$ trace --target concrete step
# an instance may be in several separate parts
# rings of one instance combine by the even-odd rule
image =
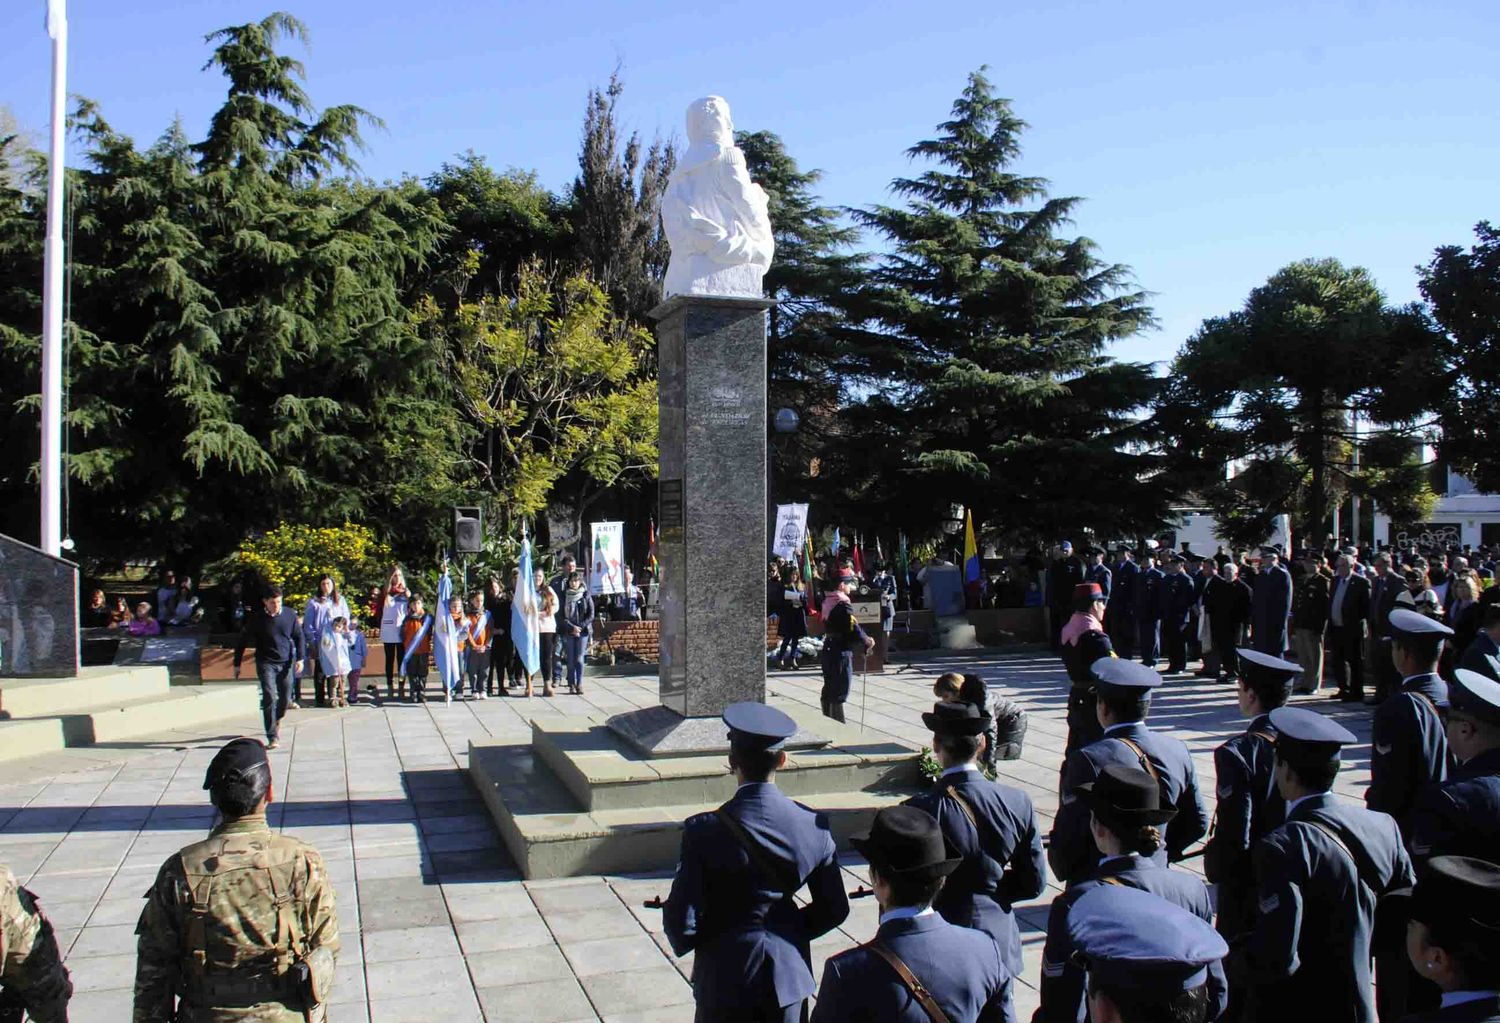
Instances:
[[[9,679],[0,684],[0,718],[16,719],[46,717],[87,711],[94,707],[167,694],[170,689],[170,676],[166,666],[152,665],[127,667],[87,667],[81,669],[78,676],[70,678]]]
[[[683,822],[689,817],[716,808],[723,800],[583,811],[569,789],[527,745],[492,742],[470,743],[468,771],[513,858],[527,879],[650,871],[669,867],[677,861]],[[796,798],[827,816],[839,848],[846,848],[849,835],[865,829],[878,808],[901,803],[919,790],[914,786],[875,791],[823,792]]]
[[[584,811],[633,810],[644,806],[719,804],[733,796],[736,783],[725,767],[725,754],[643,758],[614,735],[599,718],[581,717],[544,717],[533,720],[533,749]],[[822,794],[877,790],[918,784],[915,751],[883,736],[871,737],[851,727],[819,717],[815,722],[798,723],[833,740],[823,749],[790,751],[786,768],[778,773],[778,783],[787,794],[804,801]]]
[[[66,747],[63,721],[59,718],[42,718],[38,719],[0,720],[0,763],[58,751]]]
[[[150,733],[186,729],[229,718],[257,714],[259,707],[259,688],[251,683],[227,683],[175,688],[166,693],[120,702],[78,714],[61,716],[68,746],[84,746],[128,739]]]

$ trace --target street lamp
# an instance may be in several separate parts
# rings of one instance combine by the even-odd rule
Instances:
[[[797,412],[790,408],[784,407],[777,410],[773,418],[773,425],[775,432],[785,435],[795,432],[800,424],[800,418]]]

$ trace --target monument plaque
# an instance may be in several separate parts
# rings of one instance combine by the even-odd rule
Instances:
[[[79,582],[77,566],[10,537],[0,535],[0,677],[72,677],[78,675],[80,658],[79,611]]]

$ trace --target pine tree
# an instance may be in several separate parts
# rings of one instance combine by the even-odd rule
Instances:
[[[660,203],[675,164],[674,146],[657,138],[645,149],[638,134],[633,132],[622,148],[616,107],[624,86],[617,69],[606,88],[589,90],[579,163],[580,171],[571,188],[570,198],[576,259],[603,288],[618,312],[638,323],[646,323],[646,313],[660,301],[660,280],[664,277],[669,253],[660,221]]]
[[[1048,196],[1046,180],[1013,172],[1025,124],[993,90],[982,69],[972,75],[937,137],[914,145],[907,154],[930,165],[921,175],[896,180],[891,187],[907,204],[860,210],[857,220],[886,237],[890,248],[860,299],[860,314],[868,318],[862,354],[886,383],[849,418],[848,434],[863,440],[846,451],[833,477],[868,481],[853,497],[868,507],[883,507],[913,531],[966,505],[985,532],[1042,535],[1089,526],[1101,531],[1146,529],[1162,521],[1168,498],[1144,480],[1158,460],[1143,452],[1149,426],[1134,415],[1154,394],[1149,367],[1106,359],[1104,347],[1152,324],[1152,314],[1126,266],[1101,262],[1091,240],[1063,234],[1080,200]],[[862,439],[876,428],[886,443],[870,445]]]

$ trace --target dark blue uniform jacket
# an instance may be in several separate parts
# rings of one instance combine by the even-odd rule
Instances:
[[[774,879],[764,878],[730,830],[711,813],[689,818],[684,827],[680,862],[664,912],[664,929],[676,955],[695,952],[693,985],[700,1014],[706,1019],[733,1018],[733,1011],[766,1004],[770,997],[780,1006],[793,1006],[814,993],[809,943],[842,923],[850,910],[827,819],[786,797],[773,783],[742,785],[726,807],[770,857],[795,866],[795,873],[809,889],[809,903],[799,907],[791,895],[776,890]]]
[[[1251,853],[1256,842],[1285,821],[1285,802],[1277,790],[1274,776],[1275,756],[1272,740],[1276,734],[1266,714],[1253,719],[1246,732],[1225,742],[1215,750],[1216,784],[1216,805],[1214,831],[1205,849],[1204,870],[1207,880],[1218,885],[1218,930],[1228,941],[1249,930],[1253,921],[1256,898]]]
[[[1437,855],[1457,855],[1493,860],[1500,856],[1500,748],[1478,754],[1454,770],[1448,783],[1430,787],[1423,793],[1409,819],[1408,837],[1411,854],[1417,863]]]
[[[935,913],[924,916],[892,920],[880,926],[876,937],[899,958],[930,993],[942,1012],[953,1022],[1000,1023],[1012,979],[1002,963],[999,947],[983,932],[954,926]],[[930,1018],[888,963],[862,945],[827,960],[811,1023],[930,1023]]]
[[[1083,1023],[1088,1018],[1085,994],[1085,971],[1073,961],[1075,941],[1069,926],[1069,911],[1084,893],[1105,884],[1118,884],[1149,892],[1198,916],[1206,923],[1212,923],[1212,903],[1206,885],[1193,874],[1163,866],[1154,858],[1138,854],[1128,854],[1103,860],[1095,868],[1093,877],[1076,885],[1057,897],[1051,905],[1043,957],[1040,993],[1041,1010],[1032,1023]],[[1211,965],[1208,982],[1210,998],[1208,1020],[1218,1020],[1228,1003],[1227,984],[1222,962]],[[1149,921],[1140,921],[1142,927],[1150,927]]]
[[[1259,842],[1253,852],[1260,911],[1245,951],[1251,982],[1249,1018],[1260,1020],[1307,1020],[1319,1023],[1369,1023],[1376,1018],[1372,993],[1371,944],[1378,897],[1414,883],[1412,867],[1393,819],[1323,794],[1307,798],[1291,808],[1287,822]],[[1318,822],[1340,834],[1348,852],[1312,822]]]
[[[1445,712],[1449,702],[1446,683],[1437,675],[1420,675],[1408,679],[1375,711],[1371,736],[1371,782],[1365,798],[1368,808],[1390,814],[1405,831],[1408,817],[1426,788],[1446,781],[1450,764],[1450,754],[1444,724],[1439,712]]]
[[[1072,793],[1078,785],[1096,780],[1103,768],[1111,763],[1140,768],[1140,759],[1119,738],[1130,739],[1142,749],[1157,774],[1163,790],[1163,805],[1173,805],[1179,812],[1165,828],[1165,851],[1157,856],[1161,860],[1179,855],[1208,831],[1208,820],[1198,789],[1196,774],[1188,748],[1179,740],[1154,731],[1139,721],[1112,727],[1103,739],[1071,752],[1064,768],[1063,796],[1050,838],[1048,856],[1054,875],[1070,885],[1088,879],[1100,856],[1089,829],[1090,810]]]
[[[1011,908],[1014,903],[1038,897],[1045,887],[1044,854],[1036,815],[1031,798],[1022,791],[987,780],[979,771],[963,771],[941,777],[932,789],[907,801],[933,816],[942,828],[949,856],[961,856],[964,862],[948,877],[933,906],[948,922],[988,933],[1001,948],[1003,962],[1010,976],[1019,976],[1023,968],[1020,932]],[[972,823],[957,800],[964,800],[977,823]],[[950,785],[957,796],[948,794]]]

